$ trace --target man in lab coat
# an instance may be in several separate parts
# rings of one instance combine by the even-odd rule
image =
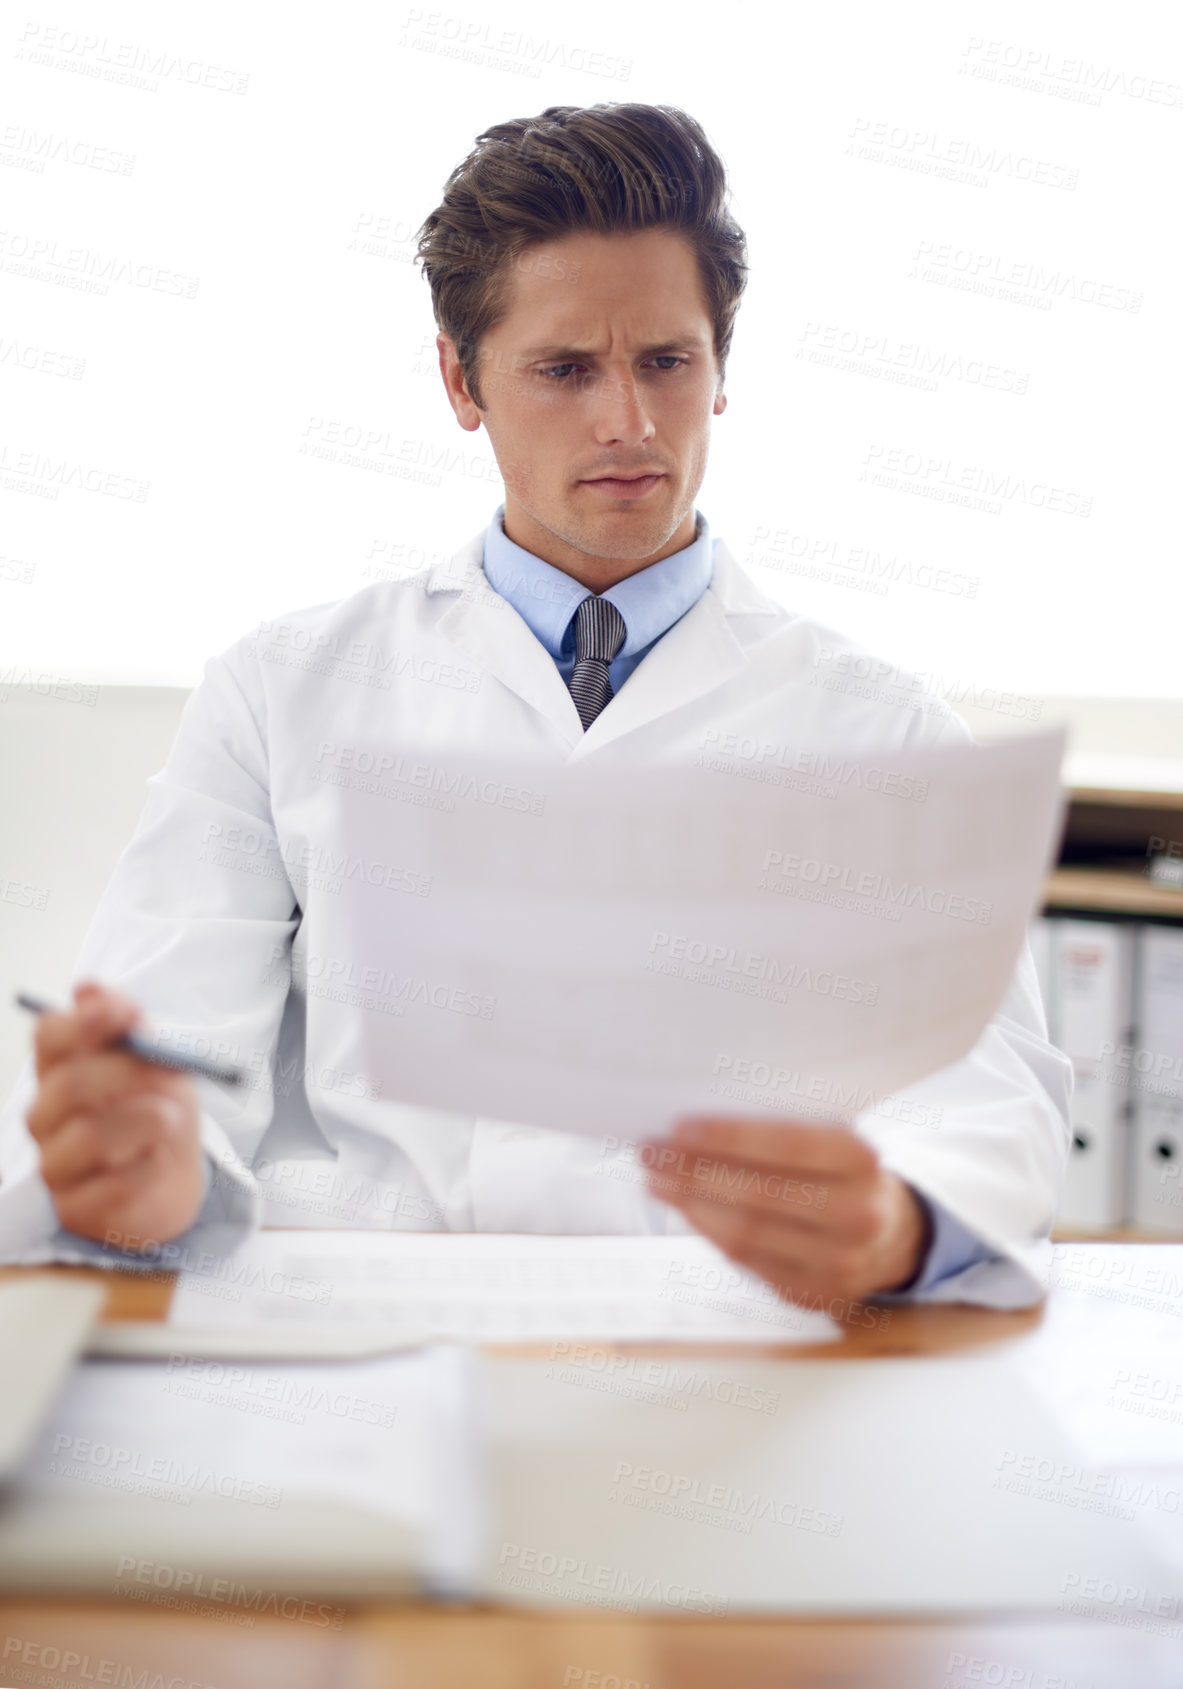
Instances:
[[[884,757],[896,749],[968,739],[960,717],[903,681],[898,700],[850,684],[857,647],[834,631],[780,607],[757,589],[694,503],[705,472],[712,419],[725,411],[719,311],[706,292],[693,229],[666,218],[608,230],[570,220],[516,250],[501,303],[474,345],[443,329],[437,339],[445,391],[463,430],[487,429],[506,487],[490,523],[445,564],[265,623],[210,661],[84,943],[71,1010],[38,1023],[34,1054],[0,1122],[0,1253],[9,1259],[88,1249],[135,1253],[212,1220],[501,1231],[636,1233],[696,1229],[796,1302],[831,1308],[836,1300],[891,1294],[1012,1306],[1036,1301],[1068,1142],[1069,1063],[1049,1045],[1031,954],[1025,949],[1002,1004],[971,1054],[910,1090],[913,1111],[867,1110],[853,1128],[787,1116],[756,1125],[724,1117],[680,1123],[674,1169],[645,1169],[604,1123],[605,1142],[394,1103],[367,1092],[345,902],[318,874],[328,799],[378,766],[394,799],[421,801],[432,750],[557,763],[701,763],[705,749],[745,735],[799,752]],[[250,1070],[241,1094],[146,1064],[109,1046],[143,1008],[181,1051],[217,1052]],[[683,146],[693,121],[634,105],[658,135]],[[699,190],[718,200],[719,170]]]

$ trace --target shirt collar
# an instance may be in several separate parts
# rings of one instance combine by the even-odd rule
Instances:
[[[633,657],[649,647],[692,607],[709,585],[712,573],[712,547],[708,520],[696,510],[697,534],[688,546],[626,578],[601,594],[618,608],[626,625],[626,641],[618,656]],[[563,653],[563,640],[579,602],[592,595],[581,583],[510,540],[503,527],[504,502],[495,511],[485,535],[483,565],[490,586],[513,606],[555,660]]]

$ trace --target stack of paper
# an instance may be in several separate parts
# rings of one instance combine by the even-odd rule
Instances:
[[[406,1356],[333,1365],[219,1361],[177,1353],[156,1362],[87,1361],[75,1369],[5,1491],[0,1511],[0,1589],[74,1589],[173,1606],[198,1595],[243,1612],[292,1614],[284,1601],[451,1592],[470,1588],[481,1529],[481,1460],[471,1353],[447,1346]]]
[[[832,1341],[840,1330],[824,1311],[803,1309],[784,1302],[770,1285],[739,1267],[699,1236],[620,1237],[292,1231],[258,1232],[230,1254],[180,1276],[162,1339],[176,1345],[208,1328],[307,1331],[313,1343],[320,1329],[406,1332],[485,1343],[573,1339],[669,1341]]]

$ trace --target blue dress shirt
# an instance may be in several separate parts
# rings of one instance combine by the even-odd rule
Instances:
[[[614,694],[665,632],[691,608],[711,582],[713,559],[709,525],[698,510],[696,536],[687,547],[621,581],[601,594],[616,605],[626,625],[626,641],[608,671]],[[564,680],[570,682],[575,660],[573,618],[578,604],[593,594],[576,580],[508,539],[503,524],[505,506],[501,503],[491,519],[484,541],[483,567],[490,586],[516,610],[555,661]],[[932,1242],[923,1267],[907,1287],[910,1294],[922,1291],[978,1262],[1000,1258],[941,1205],[914,1191],[932,1221]]]
[[[684,549],[635,573],[600,595],[618,608],[626,626],[626,641],[609,668],[609,680],[615,694],[658,639],[692,607],[709,585],[713,566],[709,525],[698,512],[698,536]],[[513,606],[554,659],[565,682],[570,682],[575,660],[573,617],[578,604],[593,594],[573,578],[507,539],[503,526],[504,504],[495,513],[485,538],[484,571],[492,588]]]

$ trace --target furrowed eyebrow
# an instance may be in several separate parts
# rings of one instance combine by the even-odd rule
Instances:
[[[596,357],[594,353],[556,343],[529,349],[518,355],[524,359],[586,359]],[[696,334],[644,348],[640,355],[647,356],[662,355],[684,350],[701,350],[706,344],[700,335]]]

